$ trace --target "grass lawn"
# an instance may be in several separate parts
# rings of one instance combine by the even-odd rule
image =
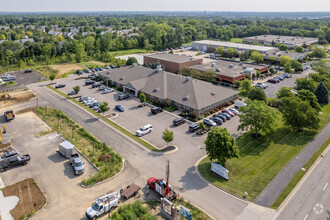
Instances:
[[[242,38],[232,38],[230,41],[230,42],[237,43],[242,43]]]
[[[144,49],[132,49],[128,50],[124,50],[116,51],[112,51],[109,53],[116,57],[119,56],[134,54],[140,53],[144,53],[148,52]]]
[[[137,142],[150,149],[151,150],[159,152],[161,151],[149,143],[131,133],[131,132],[125,129],[113,121],[106,118],[102,117],[102,115],[96,112],[90,108],[84,105],[78,101],[72,98],[60,91],[51,86],[47,85],[47,89],[48,88],[54,91],[64,97],[65,97],[78,105],[82,107],[97,117],[100,118],[113,127],[131,138]]]
[[[294,156],[302,150],[305,145],[312,140],[318,131],[311,131],[307,130],[299,133],[292,132],[287,128],[282,126],[274,132],[266,136],[263,136],[257,140],[251,138],[249,133],[246,133],[236,139],[240,152],[240,158],[236,158],[228,160],[225,168],[229,170],[229,181],[222,180],[210,171],[210,162],[208,158],[204,158],[199,165],[199,171],[207,180],[216,185],[243,198],[245,190],[248,194],[247,199],[252,202]],[[319,130],[325,126],[330,120],[330,104],[322,107],[322,114],[320,115],[321,127]]]
[[[97,139],[85,130],[84,128],[77,124],[61,111],[56,109],[48,108],[36,108],[34,111],[40,115],[52,128],[60,133],[76,147],[80,151],[99,168],[100,171],[95,175],[87,179],[84,179],[82,183],[85,185],[91,185],[96,183],[97,178],[100,178],[100,182],[101,181],[105,180],[115,175],[121,170],[122,166],[122,159],[120,155],[116,153],[104,143],[102,143]],[[72,127],[74,127],[73,134],[74,139],[72,141]],[[50,132],[48,131],[43,133],[46,134]]]
[[[10,87],[16,85],[16,82],[14,81],[10,81],[12,82],[9,81],[7,82],[5,82],[4,85],[8,87]]]

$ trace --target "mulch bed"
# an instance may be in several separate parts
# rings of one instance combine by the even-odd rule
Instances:
[[[19,199],[19,201],[15,208],[11,211],[11,215],[12,215],[14,219],[20,219],[24,216],[29,216],[33,214],[42,208],[46,201],[46,199],[44,195],[36,183],[34,179],[30,178],[29,178],[22,181],[6,187],[2,189],[3,194],[5,197],[10,196],[17,196]]]

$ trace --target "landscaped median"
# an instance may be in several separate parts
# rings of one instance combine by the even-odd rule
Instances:
[[[245,198],[250,201],[253,201],[286,165],[286,164],[300,152],[330,120],[330,104],[322,107],[320,118],[320,128],[316,131],[308,130],[301,132],[293,132],[278,121],[279,128],[274,132],[256,139],[252,138],[249,132],[244,134],[235,140],[240,151],[240,157],[231,159],[226,162],[226,169],[229,170],[229,181],[221,180],[217,175],[210,171],[211,166],[209,158],[203,159],[198,166],[199,172],[206,180],[215,185],[240,197]],[[283,191],[278,200],[273,205],[274,208],[278,207],[294,187],[297,182],[302,178],[303,174],[299,171],[292,183],[289,184],[288,188]],[[310,167],[325,147],[323,145],[313,156],[306,165],[305,169]],[[249,193],[246,196],[245,192]]]
[[[74,99],[62,92],[49,85],[45,86],[62,96],[70,100],[76,104],[80,106],[88,111],[97,117],[103,120],[110,125],[119,131],[123,133],[131,138],[135,141],[139,143],[153,151],[159,152],[161,151],[151,144],[136,136],[129,131],[125,129],[113,121],[107,118],[103,117],[102,116],[102,115],[87,107],[78,101]]]
[[[82,181],[82,185],[88,186],[105,180],[110,178],[117,174],[121,170],[123,165],[121,156],[113,151],[111,148],[104,143],[102,143],[88,132],[82,127],[69,118],[69,117],[59,110],[50,108],[39,107],[33,110],[48,123],[52,128],[58,132],[65,138],[75,145],[75,147],[97,167],[98,167],[99,171],[96,175]],[[49,131],[45,132],[49,134]],[[71,139],[73,134],[73,140]]]

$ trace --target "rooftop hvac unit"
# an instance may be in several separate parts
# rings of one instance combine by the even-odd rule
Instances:
[[[229,64],[229,68],[233,68],[235,66],[233,64]]]
[[[215,67],[215,63],[213,63],[212,62],[211,67]]]
[[[221,72],[221,68],[216,68],[216,72]]]

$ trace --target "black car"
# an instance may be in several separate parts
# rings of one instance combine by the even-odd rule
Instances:
[[[130,97],[128,94],[121,94],[123,95],[118,95],[118,100],[122,100],[127,99]]]
[[[209,118],[216,123],[218,124],[216,125],[222,125],[223,124],[223,120],[221,118],[217,117],[211,117],[213,118]]]
[[[200,129],[200,128],[199,124],[191,124],[189,127],[189,132],[193,133],[194,132]]]
[[[0,168],[4,171],[6,171],[8,168],[13,167],[18,165],[22,165],[25,166],[30,159],[30,155],[28,154],[26,154],[22,156],[16,156],[6,161],[2,161],[0,164]]]
[[[79,75],[83,74],[83,71],[82,70],[78,70],[75,72]]]
[[[65,84],[59,84],[54,87],[56,88],[62,88],[66,86]]]
[[[157,114],[163,111],[163,109],[159,107],[154,107],[150,109],[152,114]]]
[[[186,120],[182,118],[178,118],[173,120],[173,124],[174,126],[178,126],[185,123],[186,121]]]
[[[92,84],[92,88],[96,88],[101,86],[101,83],[96,83],[96,82]]]
[[[26,73],[30,73],[34,71],[30,69],[29,69],[27,69],[23,72]]]
[[[230,120],[231,118],[231,116],[225,113],[226,114],[223,113],[219,113],[217,117],[222,116],[226,118],[226,120]]]
[[[227,119],[225,116],[220,113],[218,114],[213,115],[213,117],[217,117],[220,118],[224,123]]]
[[[86,82],[85,80],[85,85],[91,85],[95,83],[94,81],[88,80]]]

